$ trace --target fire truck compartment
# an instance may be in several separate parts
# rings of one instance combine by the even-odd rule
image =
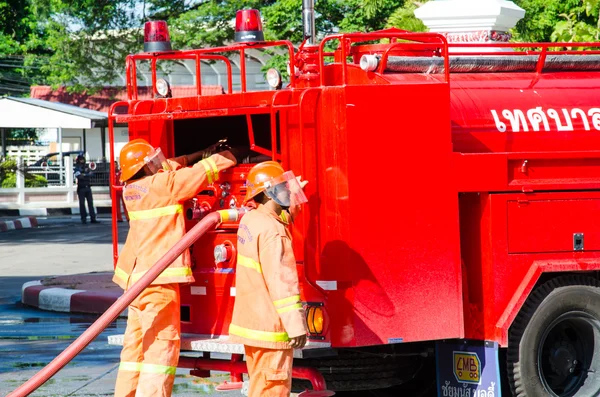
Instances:
[[[600,249],[600,232],[597,227],[598,219],[600,219],[600,199],[570,199],[560,200],[521,200],[508,202],[508,247],[509,253],[531,253],[589,251],[596,251]]]
[[[271,145],[270,114],[255,114],[246,116],[241,115],[214,117],[197,118],[176,120],[173,122],[175,153],[177,155],[186,154],[209,147],[219,140],[227,138],[227,141],[230,146],[239,146],[250,147],[250,138],[248,132],[250,127],[255,141],[254,143],[259,146],[270,150]],[[250,125],[248,120],[251,120]]]

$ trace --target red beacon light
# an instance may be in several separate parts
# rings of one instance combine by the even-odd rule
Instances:
[[[264,36],[262,28],[262,23],[259,10],[254,9],[246,9],[242,10],[238,10],[236,14],[235,37],[235,42],[248,43],[264,41]]]
[[[145,23],[144,32],[144,52],[153,52],[170,51],[172,50],[168,28],[166,21],[161,20],[159,21],[149,21]]]

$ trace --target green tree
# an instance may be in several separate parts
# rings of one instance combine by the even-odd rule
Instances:
[[[512,32],[515,41],[528,42],[573,41],[579,41],[590,34],[590,28],[597,27],[598,21],[598,0],[587,1],[573,0],[515,0],[514,2],[526,11],[525,17],[518,22]],[[569,41],[568,37],[577,38]]]
[[[581,7],[576,7],[571,13],[559,15],[565,20],[557,22],[551,35],[552,42],[591,42],[598,41],[600,37],[600,20],[598,16],[598,0],[584,0]]]
[[[43,176],[29,173],[24,169],[19,169],[17,162],[13,159],[9,158],[0,163],[0,188],[16,188],[16,173],[24,173],[25,183],[25,187],[47,187],[47,180]]]
[[[43,80],[54,86],[65,85],[71,90],[78,91],[91,87],[99,87],[115,80],[123,73],[124,58],[128,53],[137,51],[142,42],[139,32],[140,22],[135,13],[136,0],[120,0],[116,1],[104,0],[31,0],[35,14],[42,24],[46,35],[44,44],[50,56],[41,59],[34,54],[28,54],[26,65],[40,68],[39,80]],[[35,79],[35,83],[42,82]]]
[[[389,27],[393,27],[414,32],[423,32],[428,30],[421,20],[415,17],[414,11],[428,0],[422,1],[424,2],[407,1],[403,6],[396,9],[389,17],[386,26]]]
[[[236,11],[243,8],[262,8],[274,2],[275,1],[247,0],[234,0],[230,1],[205,1],[179,14],[173,13],[167,18],[170,28],[171,37],[174,47],[179,49],[192,48],[197,48],[205,46],[220,46],[231,40],[234,35],[234,28],[232,21],[235,19]],[[164,11],[162,15],[166,17]]]
[[[26,14],[29,22],[27,34],[16,35],[14,40],[4,40],[2,45],[6,47],[5,53],[14,53],[18,44],[25,55],[25,71],[33,83],[48,83],[54,86],[65,85],[72,91],[93,90],[114,81],[123,75],[125,55],[141,51],[143,23],[147,20],[164,19],[169,23],[173,47],[180,49],[219,46],[231,41],[234,33],[233,21],[237,10],[243,8],[258,8],[263,14],[266,39],[287,39],[298,45],[302,40],[302,0],[201,0],[197,1],[181,0],[9,0],[14,9],[19,4],[27,5],[16,9]],[[316,2],[317,30],[321,37],[326,34],[341,32],[377,30],[392,26],[412,30],[423,30],[424,26],[414,18],[414,10],[418,5],[411,0],[320,0]]]
[[[40,34],[37,22],[28,1],[18,0],[5,0],[0,2],[0,95],[5,94],[19,96],[29,93],[29,84],[28,71],[24,64],[24,54],[28,52],[33,53],[38,53],[42,51],[38,38]]]

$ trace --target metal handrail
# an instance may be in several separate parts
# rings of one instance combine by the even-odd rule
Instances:
[[[245,57],[246,50],[251,49],[277,47],[283,46],[287,47],[290,59],[294,59],[294,48],[292,42],[284,40],[256,43],[245,43],[219,47],[176,51],[160,53],[145,53],[128,55],[126,59],[127,71],[128,89],[131,85],[131,92],[128,91],[128,98],[134,100],[138,98],[136,73],[137,73],[136,61],[141,60],[150,60],[152,77],[153,91],[156,79],[156,62],[159,60],[204,59],[227,59],[226,63],[228,71],[229,92],[231,93],[232,81],[232,70],[230,62],[222,53],[240,52],[241,61],[241,80],[242,92],[246,92]],[[295,83],[295,76],[291,75],[290,80],[292,87]],[[201,89],[198,89],[198,81],[197,82],[197,95],[201,95]],[[197,76],[199,81],[201,76]]]
[[[342,73],[342,81],[345,86],[347,83],[347,66],[348,46],[355,42],[369,41],[380,39],[398,39],[411,41],[411,43],[397,43],[393,44],[417,46],[424,48],[430,48],[432,44],[437,44],[442,46],[441,54],[444,58],[445,69],[448,70],[448,43],[446,39],[443,35],[435,33],[412,33],[403,31],[390,30],[368,33],[354,33],[333,35],[327,37],[322,40],[319,46],[319,64],[320,86],[325,85],[324,69],[325,65],[324,59],[325,57],[325,44],[329,41],[336,40],[340,41],[341,45]],[[449,73],[445,71],[446,75],[446,81],[449,81]]]

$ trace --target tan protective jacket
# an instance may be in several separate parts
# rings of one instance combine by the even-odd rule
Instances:
[[[130,218],[130,230],[126,241],[118,260],[113,281],[125,290],[131,277],[132,285],[184,236],[186,230],[182,203],[194,197],[204,186],[218,180],[219,172],[236,164],[234,156],[228,151],[208,157],[191,167],[187,167],[187,156],[179,157],[168,161],[174,171],[162,171],[124,186],[123,196]],[[189,250],[185,250],[151,285],[194,282],[190,266],[191,262]]]
[[[307,334],[305,313],[300,299],[298,277],[290,232],[285,221],[274,212],[263,205],[259,205],[257,209],[250,212],[242,218],[238,232],[236,276],[236,295],[232,321],[229,329],[230,341],[252,346],[273,349],[289,349],[288,339]]]

